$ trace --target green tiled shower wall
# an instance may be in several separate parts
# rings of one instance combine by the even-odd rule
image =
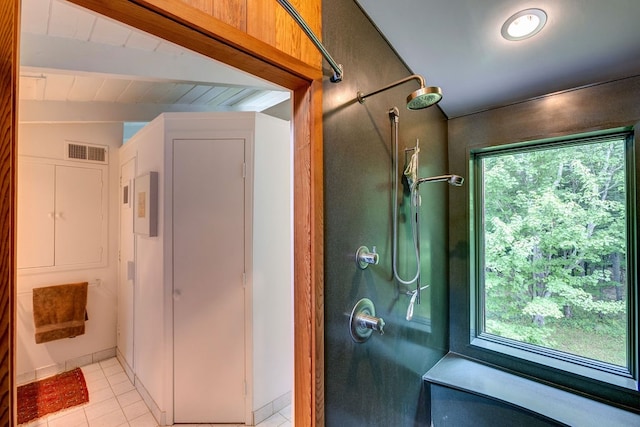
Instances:
[[[406,110],[406,96],[419,86],[415,80],[369,98],[362,105],[356,101],[357,91],[370,92],[411,74],[353,0],[324,0],[323,5],[323,42],[336,61],[344,66],[344,80],[340,83],[331,83],[326,78],[323,90],[325,233],[325,409],[327,426],[401,426],[428,425],[428,411],[421,378],[448,350],[448,229],[447,220],[448,192],[458,190],[443,183],[422,184],[420,191],[423,203],[420,209],[421,228],[422,284],[431,286],[423,294],[421,307],[416,308],[416,320],[409,322],[405,318],[409,302],[406,286],[398,286],[392,275],[392,131],[389,109],[395,106],[399,111],[400,171],[405,165],[404,149],[420,141],[420,176],[432,176],[455,171],[447,171],[447,119],[437,106],[417,111]],[[373,334],[366,343],[354,343],[349,332],[349,313],[360,298],[370,298],[375,305],[377,313],[386,323],[384,335]],[[399,269],[404,279],[415,271],[408,218],[408,198],[405,194],[399,209]],[[355,264],[355,252],[360,245],[377,247],[381,262],[362,271]],[[438,85],[425,76],[429,84]]]

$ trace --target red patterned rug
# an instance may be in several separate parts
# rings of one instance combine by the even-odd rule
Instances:
[[[18,413],[18,424],[22,424],[58,411],[85,403],[89,401],[87,387],[84,377],[80,368],[79,368],[45,379],[18,387],[17,393]]]

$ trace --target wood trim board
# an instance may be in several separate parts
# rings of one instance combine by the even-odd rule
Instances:
[[[324,408],[323,285],[324,281],[323,262],[322,95],[322,66],[313,67],[254,37],[182,2],[166,0],[70,0],[74,3],[202,54],[292,90],[293,95],[294,189],[294,424],[300,426],[324,426]],[[16,424],[15,399],[15,235],[15,168],[18,108],[17,103],[20,0],[0,1],[0,94],[2,101],[0,109],[0,269],[3,273],[0,290],[0,425]]]

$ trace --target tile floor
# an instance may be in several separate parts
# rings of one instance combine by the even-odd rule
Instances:
[[[116,358],[112,358],[100,362],[82,367],[89,392],[89,403],[73,408],[21,425],[21,427],[79,427],[83,426],[96,427],[157,427],[158,425],[145,403],[127,376]],[[291,427],[291,405],[261,423],[256,427]],[[213,427],[216,425],[198,424],[197,427]],[[180,427],[195,426],[181,423]],[[237,427],[226,423],[225,427]]]

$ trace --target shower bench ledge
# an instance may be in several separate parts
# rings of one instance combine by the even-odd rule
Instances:
[[[522,377],[474,361],[454,353],[449,353],[422,377],[428,385],[436,385],[490,399],[515,407],[525,412],[536,414],[551,421],[570,426],[593,427],[612,426],[640,426],[640,415]]]

